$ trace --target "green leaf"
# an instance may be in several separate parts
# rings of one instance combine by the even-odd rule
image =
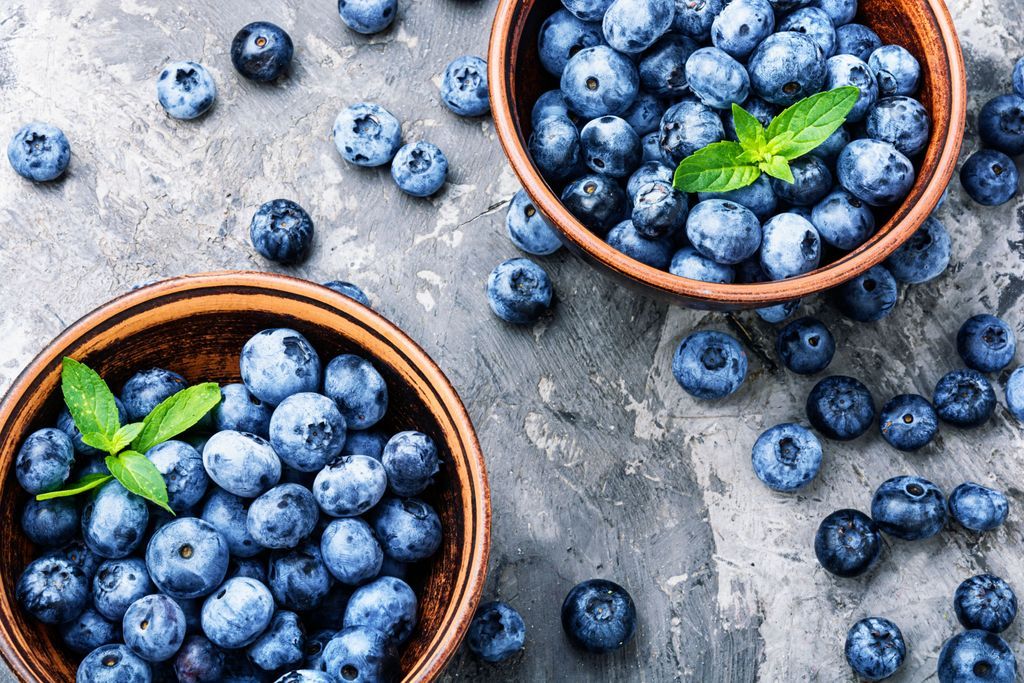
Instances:
[[[759,165],[762,172],[791,184],[795,181],[791,169],[787,160],[780,156],[773,156]]]
[[[37,495],[36,499],[40,501],[64,497],[74,496],[96,488],[113,479],[111,474],[93,473],[84,476],[79,480],[62,489]]]
[[[66,356],[62,362],[61,384],[62,394],[76,426],[83,435],[102,435],[110,440],[120,427],[120,420],[114,395],[100,376],[85,365]]]
[[[109,451],[111,455],[115,455],[129,446],[139,435],[145,427],[145,422],[136,422],[121,427],[113,437],[113,450]]]
[[[105,461],[112,475],[129,491],[157,505],[174,514],[168,503],[168,496],[165,482],[162,475],[153,463],[141,453],[129,450],[115,456],[108,456]]]
[[[90,433],[82,433],[82,441],[86,444],[101,451],[113,454],[111,451],[113,443],[112,438],[103,433],[94,432]]]
[[[745,151],[755,156],[759,156],[765,152],[767,142],[765,129],[757,119],[738,104],[732,103],[732,112],[735,130],[739,142]]]
[[[186,388],[167,398],[152,410],[144,419],[141,431],[132,441],[133,450],[144,452],[156,445],[174,437],[192,427],[220,402],[221,395],[218,384],[210,382]]]
[[[856,104],[860,96],[860,90],[853,86],[844,86],[833,90],[820,93],[804,99],[786,109],[773,119],[767,130],[768,144],[768,151],[772,154],[781,156],[788,160],[792,160],[811,152],[831,136],[845,121],[848,114]]]
[[[762,173],[755,165],[741,163],[736,160],[745,151],[738,142],[718,142],[701,149],[680,162],[674,174],[674,187],[678,190],[691,193],[702,192],[724,192],[751,185]]]

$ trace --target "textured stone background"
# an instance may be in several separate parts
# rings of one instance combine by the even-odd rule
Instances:
[[[401,1],[398,25],[368,40],[343,28],[331,0],[167,3],[156,0],[6,0],[0,10],[0,131],[4,140],[23,122],[40,118],[64,128],[74,148],[67,179],[51,186],[31,186],[0,163],[0,389],[6,388],[29,358],[71,321],[136,283],[185,273],[228,268],[276,269],[255,256],[246,236],[249,219],[259,203],[278,196],[297,200],[317,223],[316,251],[307,265],[285,271],[314,280],[351,279],[367,290],[376,308],[404,328],[439,361],[465,399],[488,457],[494,502],[492,566],[486,596],[507,599],[523,612],[529,627],[527,654],[511,665],[492,669],[461,655],[448,672],[450,680],[851,681],[841,650],[847,627],[861,616],[879,613],[901,624],[911,651],[897,682],[933,680],[940,644],[957,630],[950,597],[960,580],[983,569],[998,573],[1024,591],[1021,536],[1021,427],[1001,408],[992,423],[974,433],[949,429],[923,454],[907,456],[888,448],[874,432],[851,444],[827,443],[823,474],[799,496],[774,495],[758,484],[749,465],[749,448],[761,430],[778,422],[803,418],[803,401],[813,381],[767,368],[753,356],[751,376],[739,393],[720,403],[697,403],[681,391],[669,374],[670,355],[683,335],[697,328],[726,328],[723,316],[675,309],[620,290],[565,253],[544,260],[558,291],[558,315],[532,329],[512,329],[491,317],[481,290],[491,267],[516,253],[503,232],[504,203],[519,186],[501,155],[490,120],[459,120],[438,104],[437,83],[447,60],[466,52],[484,55],[494,0]],[[954,237],[954,265],[941,280],[903,292],[897,312],[879,324],[856,327],[814,301],[805,306],[831,324],[840,346],[831,370],[861,376],[880,401],[903,391],[929,395],[938,377],[958,364],[952,336],[968,314],[993,311],[1022,331],[1018,300],[1024,292],[1024,248],[1019,201],[994,210],[971,206],[956,182],[941,216]],[[918,472],[949,490],[966,478],[1006,488],[1014,501],[1009,523],[982,539],[954,529],[916,545],[891,540],[878,569],[864,579],[835,581],[815,563],[811,541],[819,519],[838,507],[868,508],[873,489],[886,477]],[[431,139],[450,155],[452,174],[446,190],[429,201],[402,196],[384,171],[358,170],[343,163],[327,137],[338,108],[361,99],[382,103],[403,120],[406,140]],[[571,584],[594,575],[612,578],[629,587],[641,612],[638,636],[625,651],[600,659],[570,652],[559,630],[558,607]],[[1024,5],[1013,0],[958,0],[953,7],[971,75],[971,111],[1008,86],[1012,60],[1024,50],[1019,34]],[[261,18],[285,26],[297,44],[294,75],[277,87],[258,87],[235,76],[226,50],[239,26]],[[154,80],[165,61],[196,58],[212,70],[221,93],[215,110],[199,122],[177,122],[165,116],[154,98]],[[751,314],[739,315],[760,346],[770,349],[774,331]],[[1005,634],[1020,655],[1024,631],[1018,622]],[[976,146],[972,121],[965,151]]]

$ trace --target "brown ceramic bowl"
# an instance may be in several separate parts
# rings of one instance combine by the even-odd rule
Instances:
[[[71,356],[92,366],[116,389],[138,368],[157,366],[177,371],[191,381],[238,382],[240,349],[250,336],[267,327],[289,326],[305,334],[325,359],[348,351],[369,357],[387,380],[391,405],[382,426],[387,430],[418,429],[434,436],[446,465],[426,496],[439,512],[445,533],[441,550],[409,580],[420,598],[421,619],[402,656],[403,681],[434,681],[460,644],[476,608],[485,579],[489,545],[490,500],[484,462],[470,419],[453,387],[426,353],[390,322],[348,298],[313,283],[277,275],[238,272],[191,276],[165,281],[128,293],[84,317],[51,342],[27,367],[0,404],[0,465],[6,474],[0,481],[0,514],[8,531],[0,550],[0,653],[20,681],[73,681],[78,660],[62,647],[56,632],[24,614],[15,601],[15,585],[23,568],[38,552],[21,533],[17,517],[27,496],[15,480],[13,464],[19,444],[32,430],[53,424],[60,406],[59,377],[61,357]]]
[[[603,272],[617,277],[627,284],[674,302],[699,308],[732,309],[757,307],[788,301],[830,289],[854,277],[885,259],[921,225],[936,206],[952,175],[962,143],[966,112],[966,76],[955,27],[943,0],[861,0],[857,21],[871,26],[885,42],[902,45],[915,55],[922,65],[923,86],[918,96],[933,118],[932,140],[918,162],[917,180],[905,201],[887,216],[877,233],[861,247],[810,273],[782,281],[731,285],[707,283],[682,278],[640,263],[619,252],[583,226],[562,205],[554,189],[540,175],[527,152],[532,105],[540,94],[559,85],[540,65],[536,38],[543,20],[561,6],[559,0],[500,0],[490,38],[488,69],[492,112],[499,139],[523,187],[538,207],[560,232],[564,242]]]

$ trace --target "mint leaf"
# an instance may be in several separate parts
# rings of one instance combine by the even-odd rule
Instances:
[[[787,108],[773,119],[767,130],[768,150],[771,154],[781,156],[788,160],[792,160],[811,152],[831,136],[845,121],[848,114],[856,104],[860,96],[860,90],[853,86],[844,86],[833,90],[820,93],[804,99]]]
[[[703,192],[724,192],[751,185],[762,173],[755,165],[741,163],[736,160],[744,151],[740,143],[727,141],[714,143],[701,149],[680,162],[674,174],[674,186],[677,190],[690,193]]]
[[[37,495],[36,499],[40,501],[64,497],[68,497],[77,495],[98,487],[114,478],[111,474],[94,473],[86,475],[79,480],[62,489]]]
[[[760,170],[769,175],[791,184],[795,181],[789,163],[784,157],[778,156],[772,156],[759,165]]]
[[[117,454],[126,448],[137,438],[144,428],[145,424],[143,421],[122,426],[115,434],[112,440],[113,444],[112,450],[108,451],[111,455]]]
[[[120,427],[120,421],[115,398],[102,378],[93,370],[69,357],[65,357],[62,362],[61,383],[62,394],[76,426],[83,435],[102,435],[110,440]],[[99,448],[92,443],[86,440],[86,444]]]
[[[82,433],[82,441],[86,444],[101,451],[113,454],[117,451],[112,452],[113,441],[112,437],[103,433],[92,432],[88,433]]]
[[[755,156],[759,156],[764,152],[767,142],[765,129],[756,118],[737,104],[732,103],[732,112],[735,130],[739,142],[745,151]]]
[[[153,463],[139,452],[128,450],[116,456],[108,456],[105,461],[112,475],[129,491],[156,504],[169,512],[174,514],[168,503],[168,496],[165,482],[162,475]]]
[[[144,419],[141,431],[132,441],[133,450],[144,452],[156,445],[174,437],[192,427],[220,402],[221,395],[219,385],[215,383],[209,382],[186,388],[169,397],[159,404]]]

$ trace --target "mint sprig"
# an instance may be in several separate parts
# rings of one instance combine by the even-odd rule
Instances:
[[[860,97],[859,88],[845,86],[808,97],[787,108],[774,118],[767,129],[752,115],[735,103],[731,108],[738,142],[718,142],[699,150],[679,163],[674,176],[674,188],[689,193],[730,191],[750,185],[764,173],[789,183],[794,181],[789,162],[813,151],[841,127]]]
[[[104,460],[111,474],[91,474],[61,489],[38,495],[37,499],[42,500],[79,495],[103,485],[112,479],[118,480],[127,490],[148,500],[172,513],[163,476],[144,453],[151,448],[178,435],[195,425],[221,401],[220,389],[216,383],[206,383],[186,388],[167,398],[152,410],[141,422],[121,425],[114,396],[107,385],[97,373],[78,361],[65,357],[62,363],[62,393],[75,424],[81,433],[83,442],[109,454]]]

